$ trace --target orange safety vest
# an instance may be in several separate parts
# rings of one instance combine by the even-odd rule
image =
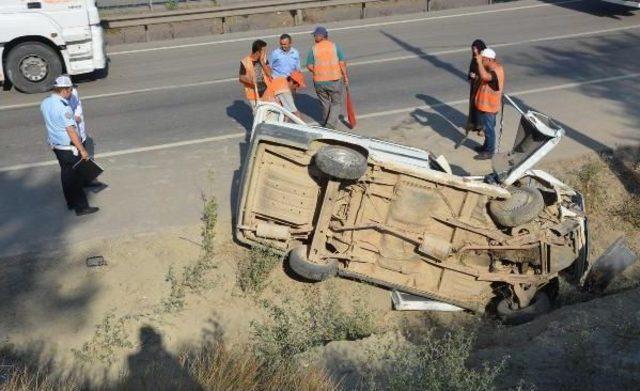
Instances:
[[[290,91],[289,84],[286,76],[281,76],[283,77],[277,77],[273,78],[272,83],[274,94],[276,95],[280,94],[284,92]]]
[[[496,113],[500,111],[502,94],[504,87],[504,82],[505,80],[503,66],[497,63],[495,63],[490,66],[489,72],[495,72],[498,79],[498,90],[494,90],[491,86],[489,82],[482,80],[475,96],[475,105],[477,110],[489,113]]]
[[[342,79],[342,73],[340,68],[336,45],[332,42],[326,39],[316,44],[312,47],[314,59],[313,78],[314,82],[334,81]]]
[[[240,81],[244,86],[245,93],[247,100],[254,101],[259,99],[263,101],[275,101],[273,87],[271,79],[264,73],[264,81],[267,86],[267,90],[264,92],[263,96],[259,98],[256,94],[255,87],[251,84]],[[246,74],[251,80],[255,80],[255,71],[253,63],[251,56],[247,56],[241,61],[245,68]]]

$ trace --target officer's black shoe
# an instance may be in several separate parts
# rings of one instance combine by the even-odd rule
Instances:
[[[99,211],[99,208],[97,207],[87,207],[83,208],[76,208],[75,211],[76,216],[81,216],[95,213],[95,212]]]
[[[481,153],[486,151],[485,147],[482,144],[481,146],[477,146],[473,148],[476,152]]]
[[[106,187],[107,185],[99,181],[95,180],[89,183],[86,183],[82,186],[85,187],[93,188],[96,187]]]

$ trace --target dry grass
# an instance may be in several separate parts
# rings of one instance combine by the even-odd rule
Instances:
[[[0,391],[59,391],[71,391],[88,389],[97,390],[129,390],[134,389],[157,390],[194,390],[203,389],[215,391],[240,390],[273,391],[301,390],[310,391],[327,391],[338,390],[337,386],[324,371],[313,367],[304,368],[289,362],[274,368],[261,361],[250,353],[251,349],[240,345],[230,351],[220,344],[206,346],[197,350],[188,350],[179,355],[173,362],[150,362],[143,372],[137,373],[133,379],[129,373],[124,373],[116,379],[96,384],[89,381],[76,373],[64,375],[56,374],[51,366],[39,368],[26,365],[16,365],[1,373],[5,376],[0,378]]]
[[[325,372],[314,367],[308,367],[304,368],[291,362],[287,362],[277,367],[273,368],[249,353],[250,349],[246,347],[239,347],[230,351],[221,346],[209,346],[195,353],[188,353],[182,356],[182,361],[197,382],[209,390],[263,390],[267,391],[286,390],[336,390],[337,387]]]

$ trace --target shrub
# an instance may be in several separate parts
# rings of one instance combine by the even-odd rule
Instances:
[[[445,391],[488,390],[494,389],[495,380],[504,367],[504,361],[493,365],[486,364],[479,370],[467,368],[466,363],[472,350],[476,334],[462,329],[458,329],[447,333],[442,338],[438,338],[430,331],[418,342],[390,342],[383,346],[376,347],[375,351],[370,352],[370,362],[376,363],[371,367],[367,369],[367,381],[369,389]]]
[[[640,229],[640,196],[636,195],[631,195],[623,202],[620,205],[615,212],[620,218],[631,225],[634,229]]]
[[[315,288],[306,292],[301,303],[286,301],[281,306],[264,303],[269,315],[267,322],[252,322],[251,326],[253,335],[254,346],[257,356],[266,362],[274,364],[278,366],[312,347],[322,345],[335,340],[353,340],[367,337],[375,332],[375,322],[371,311],[361,300],[355,299],[348,310],[344,308],[335,290],[331,289],[323,294],[319,289]]]
[[[170,0],[164,3],[167,10],[176,10],[178,7],[178,1],[176,0]]]
[[[573,186],[578,190],[583,193],[587,200],[587,212],[595,212],[599,210],[601,205],[605,198],[606,190],[602,182],[604,170],[606,167],[605,163],[599,159],[591,159],[574,172],[575,178],[571,181]]]
[[[269,274],[280,261],[282,257],[276,253],[268,249],[264,249],[255,247],[240,261],[238,266],[237,281],[238,285],[243,292],[248,293],[260,293],[266,287]]]
[[[126,328],[126,317],[117,318],[113,312],[108,312],[104,317],[101,323],[97,325],[95,333],[89,341],[84,343],[79,350],[73,349],[73,353],[80,361],[89,363],[98,362],[108,365],[112,364],[115,360],[116,350],[133,347],[128,335]]]

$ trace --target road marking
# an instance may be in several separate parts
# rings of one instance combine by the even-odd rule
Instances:
[[[636,29],[640,28],[640,24],[628,26],[597,30],[547,37],[543,37],[520,41],[504,43],[499,43],[491,45],[492,48],[501,48],[550,41],[581,37]],[[366,65],[390,62],[406,60],[427,57],[431,57],[459,53],[465,53],[469,52],[469,48],[466,46],[462,48],[444,50],[430,53],[406,55],[380,59],[350,62],[348,66]]]
[[[217,136],[149,146],[96,154],[95,157],[99,159],[167,149],[200,144],[216,142],[246,137],[246,132],[240,132]],[[518,96],[573,88],[581,86],[611,82],[635,78],[640,77],[640,72],[607,77],[561,84],[550,86],[513,92],[507,92],[513,96]],[[357,116],[360,119],[365,119],[405,113],[420,109],[432,109],[445,106],[452,106],[468,103],[468,98],[430,105],[414,106],[365,114]],[[49,160],[40,162],[0,167],[0,173],[54,165],[58,164],[57,160]]]
[[[228,78],[209,80],[185,84],[176,84],[138,89],[91,95],[83,95],[82,99],[87,100],[131,95],[136,94],[178,89],[205,86],[237,81],[237,76]],[[561,35],[548,37],[543,37],[520,41],[495,44],[491,47],[498,48],[510,47],[548,41],[558,40],[588,36],[635,29],[640,28],[640,24],[628,26]],[[397,61],[410,60],[419,58],[440,56],[459,53],[467,53],[470,49],[466,46],[462,48],[451,49],[426,53],[420,55],[414,54],[378,59],[350,62],[349,67],[357,66],[377,64]],[[0,106],[0,111],[33,107],[39,106],[40,102],[33,102],[21,104]],[[302,71],[308,73],[306,69]]]
[[[222,141],[231,139],[240,138],[246,136],[246,132],[241,133],[235,133],[205,138],[182,141],[155,145],[146,147],[141,147],[97,154],[93,157],[97,159],[114,157],[139,153],[155,151],[205,143]],[[50,160],[34,163],[22,164],[0,168],[0,173],[47,166],[55,165],[59,164],[57,160]]]
[[[211,80],[185,84],[175,85],[169,85],[139,89],[134,90],[120,91],[109,93],[90,95],[83,95],[81,100],[89,100],[103,98],[114,97],[144,93],[159,91],[188,88],[194,87],[224,83],[239,80],[235,77],[233,78],[228,78]],[[14,105],[0,106],[0,111],[33,107],[41,105],[39,102],[33,102],[29,103],[19,104]]]
[[[512,92],[506,91],[507,94],[514,96],[519,96],[532,94],[573,88],[593,84],[598,84],[640,77],[640,72],[638,73],[627,74],[603,78],[595,79],[578,82],[567,83],[551,86]],[[431,105],[414,106],[377,112],[360,115],[358,115],[358,119],[365,119],[405,113],[414,111],[415,110],[433,109],[441,107],[458,105],[469,103],[469,98],[459,100],[439,103]]]
[[[585,0],[567,0],[551,3],[538,4],[523,6],[470,12],[448,15],[442,15],[393,21],[370,23],[366,24],[331,28],[331,32],[340,31],[344,31],[394,25],[422,22],[432,20],[438,20],[454,18],[515,11],[546,7],[579,2],[583,2]],[[246,37],[215,41],[187,44],[141,49],[111,52],[108,56],[113,56],[151,52],[187,48],[216,45],[231,43],[253,41],[257,37]],[[310,34],[313,30],[306,30],[304,31],[288,33],[293,36],[306,35]],[[260,37],[264,39],[278,38],[281,34],[273,34]]]

